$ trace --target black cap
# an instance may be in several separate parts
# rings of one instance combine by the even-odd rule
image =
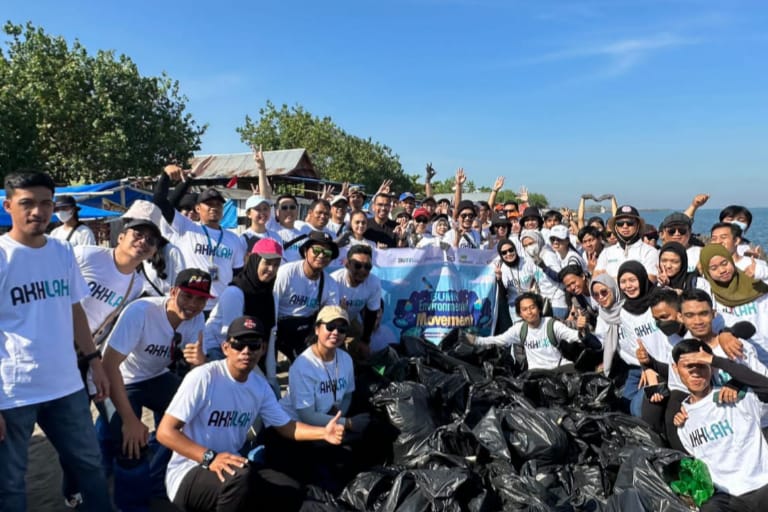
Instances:
[[[211,276],[208,272],[194,268],[189,268],[183,270],[177,274],[174,285],[187,293],[198,296],[205,297],[211,299],[216,297],[210,294],[211,285]]]
[[[266,337],[264,327],[259,319],[251,316],[242,316],[233,320],[229,326],[227,333],[227,338],[229,339],[233,338],[241,341],[252,340],[259,340],[263,341]]]
[[[520,226],[523,226],[525,220],[529,218],[533,218],[537,220],[539,228],[541,228],[543,224],[543,218],[538,208],[531,206],[527,206],[518,220]]]
[[[507,225],[511,225],[511,221],[504,212],[496,212],[492,218],[491,223],[492,226]]]
[[[692,224],[691,218],[683,213],[679,212],[673,212],[673,213],[665,217],[663,221],[660,226],[660,230],[670,226],[679,225],[684,225],[690,228]]]
[[[161,231],[155,223],[148,219],[134,218],[136,219],[126,219],[126,220],[123,226],[123,230],[130,228],[147,227],[151,228],[155,236],[159,239],[163,239]]]
[[[198,194],[194,193],[186,193],[181,199],[178,204],[178,210],[194,210],[196,203],[197,205],[197,200]]]
[[[467,200],[463,200],[461,201],[460,201],[457,208],[456,207],[456,212],[460,212],[464,210],[469,209],[473,210],[473,212],[477,213],[477,210],[474,203],[471,201]]]
[[[197,199],[196,204],[202,203],[211,200],[217,200],[222,202],[222,203],[226,201],[220,192],[212,187],[207,189],[198,195]]]
[[[62,195],[57,198],[55,202],[54,209],[65,208],[76,208],[77,210],[81,210],[77,203],[74,197],[70,195]]]
[[[332,259],[336,259],[338,257],[339,253],[338,245],[334,242],[331,236],[327,233],[319,231],[311,231],[304,242],[301,246],[299,251],[302,258],[304,258],[309,247],[316,245],[324,245],[332,250]]]
[[[638,210],[634,207],[629,205],[621,205],[616,211],[614,218],[628,217],[632,217],[640,219],[640,215]]]

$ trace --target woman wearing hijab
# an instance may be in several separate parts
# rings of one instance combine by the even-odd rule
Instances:
[[[266,332],[270,332],[275,324],[275,307],[272,293],[277,271],[281,262],[283,251],[280,243],[270,238],[263,238],[255,243],[243,269],[232,281],[220,296],[206,323],[203,348],[208,360],[223,359],[224,355],[221,349],[221,343],[226,340],[227,329],[234,319],[244,315],[255,317],[259,319]]]
[[[498,321],[505,318],[501,309],[497,321],[497,331],[502,332],[509,328],[511,324],[520,320],[515,310],[515,301],[518,295],[532,289],[535,283],[535,276],[537,269],[533,262],[520,256],[516,245],[510,240],[506,239],[499,242],[497,246],[498,258],[493,262],[500,299],[499,304],[508,304],[509,316],[504,323]]]
[[[701,249],[700,260],[701,267],[705,278],[711,287],[711,293],[714,299],[714,309],[723,317],[725,326],[729,327],[740,321],[746,321],[752,323],[756,329],[756,333],[751,339],[757,351],[758,359],[764,364],[768,365],[768,286],[763,282],[749,277],[735,266],[734,261],[728,249],[718,244],[710,244]]]
[[[630,367],[623,391],[623,398],[629,402],[630,413],[637,418],[641,416],[643,395],[642,390],[643,386],[658,384],[658,374],[652,370],[642,368],[636,356],[636,352],[641,343],[655,360],[666,360],[671,347],[667,337],[659,330],[650,310],[650,294],[654,287],[644,267],[639,261],[630,260],[621,264],[618,270],[617,280],[623,299],[622,309],[620,313],[623,335],[619,343],[619,355]]]
[[[614,358],[619,342],[621,326],[621,319],[620,315],[623,303],[618,285],[614,279],[607,274],[602,274],[593,278],[590,285],[590,293],[599,306],[598,317],[594,331],[595,336],[602,342],[604,351],[603,356],[603,372],[610,376]]]
[[[678,242],[667,242],[661,248],[659,252],[659,271],[657,284],[660,286],[673,289],[679,294],[685,291],[698,288],[710,292],[710,287],[706,280],[700,277],[697,271],[688,271],[688,257],[686,248]]]
[[[525,252],[525,258],[531,260],[537,267],[535,277],[539,293],[545,300],[543,315],[563,319],[568,315],[568,308],[566,303],[564,289],[559,280],[558,274],[561,269],[561,263],[559,258],[552,249],[546,246],[544,239],[539,231],[532,229],[522,229],[519,238]],[[549,301],[549,308],[546,306]],[[547,310],[551,308],[551,313]]]

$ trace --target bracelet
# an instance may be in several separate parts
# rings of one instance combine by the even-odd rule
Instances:
[[[94,359],[97,358],[101,359],[102,355],[100,351],[96,349],[96,351],[90,354],[83,356],[83,361],[85,362],[89,362]]]

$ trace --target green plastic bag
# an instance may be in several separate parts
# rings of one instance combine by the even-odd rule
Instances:
[[[690,497],[694,502],[699,507],[711,497],[714,493],[714,486],[710,474],[706,465],[703,461],[692,458],[687,458],[680,461],[680,470],[678,476],[679,479],[670,483],[670,487],[679,495]]]

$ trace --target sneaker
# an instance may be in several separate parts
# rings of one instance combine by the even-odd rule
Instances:
[[[64,498],[64,502],[65,506],[69,508],[73,508],[73,509],[78,507],[83,503],[83,499],[81,493],[76,493]]]

